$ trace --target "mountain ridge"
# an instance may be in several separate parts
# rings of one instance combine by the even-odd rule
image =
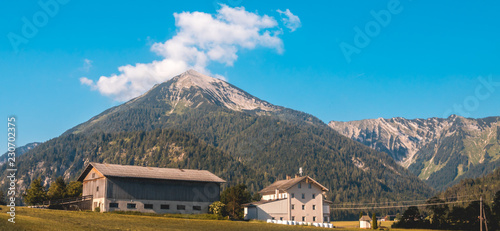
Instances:
[[[490,172],[500,165],[500,137],[499,133],[500,117],[490,117],[475,119],[453,115],[447,118],[409,119],[398,117],[386,119],[382,118],[343,122],[330,121],[329,126],[341,134],[379,151],[386,152],[400,164],[414,173],[437,189],[449,187],[465,177],[477,177]]]

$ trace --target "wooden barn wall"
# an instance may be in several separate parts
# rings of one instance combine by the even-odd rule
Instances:
[[[158,200],[181,201],[211,202],[220,200],[220,185],[216,183],[194,182],[160,180],[148,179],[126,178],[108,177],[108,183],[107,198],[120,199],[137,199]]]
[[[86,181],[83,182],[83,191],[82,196],[92,195],[95,198],[103,198],[105,194],[106,188],[106,178],[101,178],[97,179]],[[97,192],[97,187],[99,187],[99,189]]]

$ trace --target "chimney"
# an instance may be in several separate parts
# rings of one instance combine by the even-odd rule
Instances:
[[[291,176],[290,175],[286,175],[286,180],[290,180],[291,178]]]

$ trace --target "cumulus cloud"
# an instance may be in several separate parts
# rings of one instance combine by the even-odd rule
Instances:
[[[83,62],[83,66],[78,69],[85,72],[89,72],[92,67],[92,65],[93,61],[88,59],[84,59]]]
[[[295,31],[297,28],[301,27],[301,22],[298,16],[294,15],[289,9],[284,10],[286,11],[277,10],[278,14],[279,12],[281,16],[282,14],[282,20],[285,26],[290,29],[291,32]],[[284,18],[283,16],[284,14]]]
[[[246,11],[244,7],[232,8],[222,4],[216,14],[210,14],[202,12],[190,12],[174,13],[177,34],[165,42],[156,42],[151,45],[151,51],[162,57],[164,59],[146,63],[137,63],[133,65],[126,65],[118,68],[119,73],[108,76],[102,76],[95,82],[85,77],[80,78],[81,83],[88,86],[104,95],[109,96],[119,101],[125,101],[141,94],[151,88],[154,84],[165,81],[191,68],[206,74],[211,74],[206,67],[212,62],[216,62],[231,66],[238,58],[238,51],[244,49],[254,49],[259,46],[272,49],[279,53],[283,53],[283,43],[280,37],[281,31],[276,20],[272,17]],[[223,78],[220,74],[215,76]]]
[[[84,85],[92,86],[93,85],[93,81],[85,77],[81,77],[80,79],[80,83]]]

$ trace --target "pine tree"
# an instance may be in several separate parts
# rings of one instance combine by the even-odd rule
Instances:
[[[66,197],[70,197],[68,198],[74,197],[78,197],[82,196],[82,187],[83,187],[81,182],[79,181],[72,181],[67,185],[66,190]]]
[[[41,178],[39,178],[34,180],[31,184],[29,189],[28,189],[24,195],[24,201],[29,205],[35,205],[40,204],[44,201],[47,200],[47,193],[41,183]]]
[[[251,195],[244,184],[239,184],[235,186],[231,187],[224,190],[221,195],[221,202],[225,204],[227,213],[234,219],[243,219],[243,209],[242,204],[247,203],[251,201]]]
[[[7,204],[4,191],[0,190],[0,205],[5,205]]]
[[[63,178],[62,177],[58,177],[55,182],[52,182],[47,193],[48,196],[50,200],[60,199],[64,198],[66,195],[66,185]]]
[[[372,215],[372,228],[374,229],[378,229],[378,225],[376,215],[374,212]]]

